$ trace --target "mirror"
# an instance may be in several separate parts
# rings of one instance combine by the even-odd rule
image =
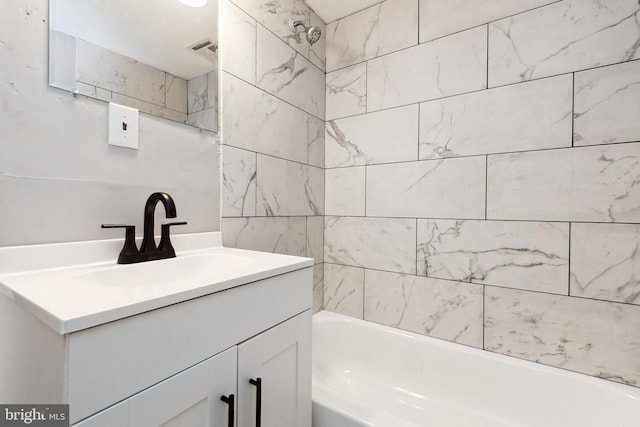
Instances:
[[[217,0],[50,0],[49,85],[82,95],[135,108],[146,113],[195,126],[203,130],[218,132],[218,79],[217,75],[218,43],[218,11]],[[188,3],[200,3],[199,7],[188,6]]]

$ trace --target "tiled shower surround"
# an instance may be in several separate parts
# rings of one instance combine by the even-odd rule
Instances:
[[[389,0],[326,26],[326,84],[324,280],[324,305],[326,309],[467,345],[630,384],[640,386],[640,70],[640,7],[637,0]]]
[[[313,257],[316,262],[314,269],[314,309],[318,311],[322,303],[323,279],[324,149],[325,80],[324,63],[324,39],[310,47],[301,35],[292,33],[287,24],[288,18],[319,26],[325,34],[325,24],[300,0],[283,0],[266,2],[262,0],[225,0],[219,2],[222,16],[222,138],[223,142],[222,213],[223,243],[227,246]]]

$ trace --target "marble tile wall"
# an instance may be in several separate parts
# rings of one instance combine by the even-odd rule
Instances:
[[[140,150],[132,150],[108,145],[108,103],[71,94],[48,85],[48,0],[8,0],[2,2],[2,17],[0,51],[0,190],[3,202],[0,226],[0,246],[24,245],[115,238],[120,237],[120,232],[101,229],[100,223],[124,223],[137,225],[136,231],[142,234],[143,206],[148,195],[161,189],[172,195],[176,203],[178,219],[187,221],[188,225],[176,228],[175,233],[189,233],[220,230],[219,147],[215,135],[182,124],[141,113],[139,125],[140,135]],[[158,85],[165,85],[170,95],[179,88],[160,79]]]
[[[405,9],[396,6],[399,0],[389,0],[328,25],[326,90],[324,278],[325,308],[379,323],[640,387],[640,119],[640,6],[636,0],[432,0],[404,1]]]
[[[105,101],[125,104],[147,113],[184,123],[188,122],[188,99],[187,81],[145,64],[136,61],[96,45],[80,39],[75,39],[76,53],[76,87],[79,93]],[[213,119],[202,116],[200,121],[207,119],[207,125],[211,127],[211,120],[218,120],[214,111]],[[206,129],[216,130],[215,126]]]
[[[222,53],[221,57],[222,135],[222,228],[224,245],[314,258],[314,311],[320,310],[324,303],[324,239],[325,180],[324,176],[325,106],[325,60],[323,40],[311,47],[301,35],[291,33],[287,23],[290,18],[320,26],[324,38],[326,31],[324,23],[300,0],[278,0],[267,2],[255,0],[225,0],[221,2]]]

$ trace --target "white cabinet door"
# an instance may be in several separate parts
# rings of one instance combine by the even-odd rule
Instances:
[[[311,427],[311,312],[307,311],[268,330],[238,346],[238,427],[258,427],[258,406],[260,406],[260,427]],[[260,379],[260,386],[254,384]],[[261,402],[257,399],[260,393]]]
[[[222,396],[234,395],[235,403],[237,371],[237,348],[233,347],[211,358],[161,382],[156,385],[77,424],[78,427],[159,427],[229,427],[229,404],[221,400]],[[237,408],[235,404],[232,412],[236,413]]]

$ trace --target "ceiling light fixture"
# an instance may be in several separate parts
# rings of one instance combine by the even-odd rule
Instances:
[[[207,0],[178,0],[182,3],[188,6],[193,7],[201,7],[206,5],[207,4]]]

